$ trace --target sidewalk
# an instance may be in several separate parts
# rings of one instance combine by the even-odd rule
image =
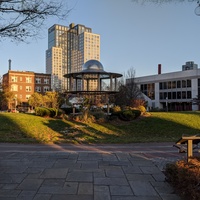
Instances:
[[[68,144],[62,145],[33,145],[11,144],[0,144],[0,200],[22,200],[80,200],[180,200],[173,190],[165,180],[165,177],[161,170],[167,162],[171,162],[179,159],[182,155],[178,154],[176,149],[173,149],[170,143],[116,145],[72,145]]]

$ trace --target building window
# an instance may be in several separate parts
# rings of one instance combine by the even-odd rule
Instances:
[[[22,77],[20,77],[20,81],[22,81]]]
[[[173,81],[172,83],[172,87],[173,89],[176,88],[176,81]]]
[[[176,99],[176,92],[172,92],[172,99]]]
[[[49,84],[49,79],[45,78],[44,80],[44,84]]]
[[[162,83],[164,84],[163,89],[167,89],[167,82]]]
[[[186,80],[182,80],[182,88],[186,88]]]
[[[31,95],[26,95],[26,100],[28,100],[29,99]]]
[[[191,99],[191,91],[187,91],[187,99]]]
[[[50,88],[47,86],[44,87],[44,92],[50,91]]]
[[[40,84],[41,82],[41,78],[36,78],[36,84]]]
[[[31,92],[31,86],[26,86],[26,92]]]
[[[20,90],[22,90],[22,86],[20,86]]]
[[[171,99],[172,97],[171,92],[168,92],[168,99]]]
[[[164,99],[167,99],[168,98],[167,93],[168,92],[164,92]]]
[[[191,87],[191,80],[187,80],[187,87]]]
[[[26,83],[31,83],[32,81],[31,77],[26,77]]]
[[[179,81],[181,80],[177,81],[177,88],[181,88],[181,81]]]
[[[36,92],[41,92],[41,87],[36,87]]]
[[[163,98],[163,94],[164,93],[160,92],[160,97],[161,101]]]
[[[17,82],[17,80],[18,80],[16,76],[11,76],[11,82]]]
[[[18,85],[13,84],[12,86],[11,84],[11,91],[18,91]]]
[[[179,92],[181,91],[177,92],[177,99],[181,99],[181,92]]]
[[[172,89],[171,88],[172,85],[170,80],[168,83],[168,89]]]
[[[162,82],[160,82],[159,85],[159,89],[162,90],[163,89]]]
[[[186,91],[182,91],[182,99],[186,99]]]

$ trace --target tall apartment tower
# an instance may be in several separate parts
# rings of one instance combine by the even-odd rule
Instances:
[[[53,25],[48,31],[48,49],[46,52],[46,73],[52,73],[52,88],[59,91],[63,92],[68,90],[69,86],[68,80],[62,76],[65,74],[74,72],[78,72],[82,70],[82,65],[87,61],[93,59],[100,61],[100,35],[92,33],[92,29],[79,24],[76,25],[72,23],[69,27],[58,25]],[[95,91],[96,84],[95,83],[90,85]]]
[[[67,73],[67,32],[69,28],[68,27],[55,24],[56,25],[54,25],[48,29],[48,50],[46,50],[46,73],[51,74],[51,80],[52,78],[51,87],[53,91],[62,91],[66,90],[66,85],[67,85],[66,81],[63,76],[63,75]]]

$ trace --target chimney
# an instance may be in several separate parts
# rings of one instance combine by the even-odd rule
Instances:
[[[11,70],[11,59],[8,60],[9,64],[9,70]]]
[[[161,74],[161,64],[158,64],[158,74]]]

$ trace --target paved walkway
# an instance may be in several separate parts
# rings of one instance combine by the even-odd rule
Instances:
[[[172,143],[164,143],[113,145],[72,145],[68,144],[62,145],[34,145],[8,144],[0,143],[0,200],[68,200],[180,200],[166,181],[162,170],[166,163],[174,161],[181,158],[185,154],[178,154],[176,149],[172,147]]]

